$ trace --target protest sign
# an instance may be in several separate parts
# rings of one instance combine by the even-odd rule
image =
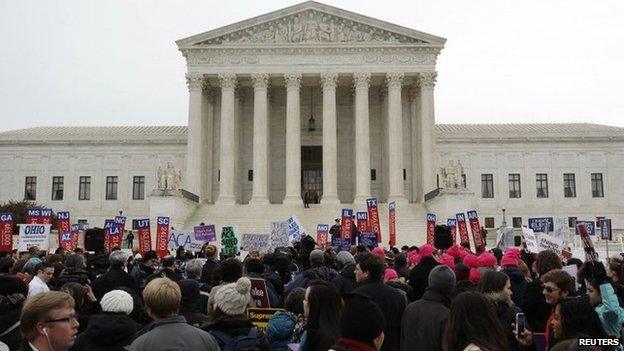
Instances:
[[[123,240],[123,234],[120,227],[112,222],[112,225],[109,225],[105,230],[106,245],[107,251],[111,251],[115,248],[121,248]]]
[[[301,224],[295,216],[291,216],[287,221],[288,225],[288,233],[290,238],[292,238],[292,241],[297,242],[301,241],[301,238],[306,234]]]
[[[562,252],[564,245],[562,240],[549,235],[544,233],[538,233],[539,244],[540,250],[551,250],[560,255]]]
[[[483,239],[483,236],[478,218],[477,212],[474,210],[466,212],[467,214],[471,229],[473,236],[473,240],[475,244],[475,249],[479,252],[485,252],[485,243]]]
[[[136,221],[138,233],[139,251],[142,256],[146,252],[152,249],[151,246],[150,219],[140,219]]]
[[[318,224],[317,227],[317,236],[316,238],[317,244],[323,248],[327,247],[329,232],[329,225],[327,224]]]
[[[338,237],[334,236],[333,238],[332,236],[331,242],[332,246],[337,248],[337,251],[349,251],[349,250],[351,246],[351,239],[345,239]]]
[[[26,216],[26,224],[52,224],[52,210],[44,208],[28,208]]]
[[[268,323],[274,314],[279,311],[284,311],[284,309],[274,308],[248,308],[247,311],[248,317],[249,319],[255,327],[265,332],[266,332]]]
[[[189,249],[194,238],[194,232],[186,230],[173,230],[170,234],[168,240],[168,248],[172,251],[176,251],[180,246],[187,250]]]
[[[114,226],[114,219],[105,219],[104,226],[104,244],[105,250],[106,252],[110,252],[112,248],[110,245],[110,240],[109,242],[108,234],[107,230],[111,227]]]
[[[217,241],[216,234],[216,230],[214,225],[199,225],[201,226],[197,226],[193,227],[195,239],[200,241],[209,242],[215,242]]]
[[[62,212],[57,212],[57,223],[58,239],[58,243],[59,247],[63,248],[68,250],[71,243],[71,232],[70,213],[66,211]]]
[[[567,239],[570,232],[569,227],[569,222],[567,217],[555,217],[554,220],[554,230],[552,234],[552,236],[553,236],[562,240],[565,242]]]
[[[169,254],[169,252],[167,249],[169,238],[169,233],[170,217],[157,217],[156,240],[156,249],[157,255],[161,258]]]
[[[11,213],[0,213],[0,252],[11,252],[13,248],[13,229],[14,219]]]
[[[540,250],[538,242],[537,236],[533,231],[532,229],[526,227],[522,227],[522,233],[528,251],[534,253],[539,253]]]
[[[37,246],[41,250],[45,251],[49,249],[49,237],[51,225],[49,224],[19,224],[19,238],[18,251],[26,251],[33,246]]]
[[[366,247],[373,248],[378,246],[375,233],[367,232],[360,232],[358,238],[358,244],[361,245],[365,245]]]
[[[259,308],[270,308],[270,302],[267,289],[265,280],[261,278],[248,278],[251,282],[251,287],[250,294],[255,306]]]
[[[115,224],[119,226],[122,233],[124,233],[125,230],[126,218],[125,216],[116,216],[114,219]]]
[[[456,215],[457,225],[457,229],[460,235],[460,243],[468,243],[468,247],[470,250],[469,245],[470,241],[469,238],[468,231],[465,218],[465,214],[463,213],[457,213]]]
[[[234,229],[231,225],[226,227],[222,227],[221,242],[221,252],[226,255],[235,255],[239,253],[238,244],[238,240],[236,237]]]
[[[356,224],[358,231],[358,232],[369,231],[368,219],[368,215],[367,212],[356,212],[356,219],[357,223]]]
[[[71,238],[67,249],[71,251],[75,250],[78,246],[79,235],[80,231],[80,225],[78,224],[72,224],[71,227]]]
[[[368,220],[369,230],[377,234],[377,242],[382,242],[382,239],[380,223],[377,199],[375,198],[370,198],[366,200],[367,206]]]
[[[353,221],[352,217],[353,213],[353,210],[349,209],[342,209],[341,222],[341,231],[340,231],[342,239],[351,239],[353,233],[352,232],[352,227]]]
[[[284,221],[282,222],[272,222],[270,229],[270,246],[272,250],[278,247],[285,247],[289,246],[288,223]]]
[[[396,203],[394,202],[390,202],[389,205],[389,245],[391,246],[395,246],[396,244]]]
[[[540,218],[528,218],[528,227],[536,233],[550,233],[554,231],[554,224],[553,217],[544,217]]]
[[[457,222],[456,218],[447,218],[447,227],[450,229],[451,233],[452,241],[452,245],[455,245],[456,243],[457,227]]]
[[[586,257],[586,261],[596,263],[594,262],[599,262],[599,258],[597,253],[594,248],[593,243],[589,234],[588,224],[581,221],[576,221],[576,231],[577,235],[580,235],[583,245]],[[594,222],[588,222],[593,223]]]
[[[426,236],[427,244],[433,245],[434,243],[434,236],[436,221],[436,215],[432,213],[428,213],[426,216]]]
[[[581,221],[577,220],[575,223],[575,227],[576,229],[579,224],[583,224],[586,228],[587,232],[589,236],[594,236],[595,234],[595,222],[591,221]],[[580,235],[579,234],[578,228],[576,231],[576,235]]]
[[[254,251],[264,252],[268,252],[270,245],[270,234],[254,234],[246,233],[241,235],[241,250],[249,252]]]
[[[612,230],[611,219],[601,219],[599,223],[600,225],[601,239],[604,240],[612,240]]]
[[[504,251],[505,250],[510,247],[514,247],[514,235],[513,228],[509,227],[500,227],[497,231],[497,235],[495,247],[496,247]]]

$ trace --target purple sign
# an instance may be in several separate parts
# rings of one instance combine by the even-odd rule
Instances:
[[[198,241],[213,242],[217,241],[216,239],[216,235],[215,226],[213,225],[207,225],[203,226],[196,226],[193,228],[194,230],[195,239]]]

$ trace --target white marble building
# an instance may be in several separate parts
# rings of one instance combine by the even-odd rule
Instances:
[[[507,221],[520,223],[533,216],[560,216],[591,220],[601,216],[614,219],[614,228],[623,228],[624,179],[624,129],[593,124],[486,125],[435,125],[434,93],[437,74],[435,64],[445,39],[314,2],[307,2],[184,39],[176,42],[187,61],[187,78],[189,93],[189,127],[80,127],[36,128],[0,133],[0,202],[31,198],[56,210],[71,210],[73,222],[79,219],[98,225],[121,210],[131,219],[171,214],[174,226],[190,227],[200,221],[222,225],[236,224],[242,231],[266,232],[269,222],[297,215],[310,232],[317,223],[330,223],[341,208],[364,209],[364,200],[371,196],[379,198],[385,242],[387,238],[387,201],[397,201],[399,242],[421,242],[424,235],[424,214],[436,207],[424,197],[439,186],[435,175],[451,161],[458,160],[463,164],[467,188],[474,193],[474,200],[464,206],[477,209],[488,228],[501,225],[501,209],[507,209]],[[198,196],[199,201],[157,192],[156,170],[169,162],[183,173],[181,188]],[[303,210],[302,193],[309,189],[318,196],[320,203]]]

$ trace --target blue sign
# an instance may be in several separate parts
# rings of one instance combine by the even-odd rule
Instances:
[[[468,211],[467,214],[469,220],[479,219],[478,218],[478,216],[476,211],[472,210],[473,211]]]
[[[454,218],[448,218],[447,221],[447,226],[450,227],[456,227],[457,224],[457,220]]]
[[[611,219],[601,219],[600,222],[601,239],[604,240],[612,240],[612,230]]]
[[[585,225],[586,228],[588,233],[590,236],[594,236],[595,234],[595,222],[593,221],[579,221],[578,219],[575,223],[575,226],[579,224],[581,224]],[[577,229],[576,231],[576,235],[579,235],[579,233]]]
[[[371,232],[360,232],[358,236],[358,244],[360,245],[364,245],[371,248],[376,247],[378,246],[376,233]]]
[[[339,252],[340,251],[349,251],[349,250],[351,246],[351,240],[349,239],[343,239],[336,236],[333,236],[331,242],[332,246],[337,247]]]
[[[528,218],[528,227],[536,233],[545,233],[554,231],[554,221],[552,217],[545,217],[541,218]]]

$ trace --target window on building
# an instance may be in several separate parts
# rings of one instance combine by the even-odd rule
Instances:
[[[439,189],[440,189],[440,183],[439,174],[436,174],[436,188]]]
[[[145,176],[134,176],[133,179],[133,200],[144,200],[145,198]]]
[[[537,198],[548,198],[548,179],[547,174],[543,173],[540,173],[536,174],[536,182]]]
[[[52,177],[52,200],[63,200],[64,177],[60,176],[56,176]]]
[[[570,228],[574,228],[576,224],[577,218],[578,217],[568,217],[568,224]]]
[[[591,173],[591,181],[592,193],[592,197],[597,198],[599,198],[604,197],[603,186],[603,174],[601,173]]]
[[[106,186],[105,199],[108,200],[117,200],[117,195],[118,177],[116,176],[107,176],[106,179]]]
[[[405,182],[406,178],[406,169],[403,169],[403,179]]]
[[[575,174],[573,173],[564,173],[563,175],[564,189],[564,197],[569,198],[575,198],[576,196],[576,189]]]
[[[462,173],[462,180],[464,188],[468,187],[467,186],[466,174]]]
[[[248,170],[248,181],[253,181],[253,170]]]
[[[495,222],[494,217],[485,217],[484,220],[485,228],[495,228]]]
[[[522,217],[512,217],[512,224],[513,228],[521,228],[522,226]]]
[[[603,216],[598,216],[596,217],[595,226],[596,228],[600,228],[600,224],[601,220],[603,220],[606,218]]]
[[[481,186],[482,198],[494,198],[493,183],[493,174],[481,174]]]
[[[35,176],[28,176],[30,177],[25,177],[25,186],[24,199],[29,201],[33,201],[36,200],[36,193],[37,177]]]
[[[371,181],[376,181],[376,169],[371,169]]]
[[[509,197],[512,198],[521,198],[521,185],[520,174],[514,173],[508,175],[509,179]]]
[[[79,200],[90,200],[90,193],[91,177],[89,176],[80,176],[79,179]]]

